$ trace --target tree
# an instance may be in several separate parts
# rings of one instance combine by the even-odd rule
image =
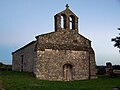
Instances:
[[[114,47],[117,47],[119,50],[120,53],[120,32],[118,37],[117,35],[116,37],[111,39],[112,42],[114,42]],[[117,29],[120,30],[120,28]]]
[[[4,65],[2,64],[4,63],[0,62],[0,66]]]

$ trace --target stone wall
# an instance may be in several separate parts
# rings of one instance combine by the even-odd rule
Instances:
[[[90,79],[96,79],[97,78],[96,73],[97,73],[96,66],[95,58],[95,54],[91,53],[93,54],[90,53]]]
[[[72,79],[73,80],[79,80],[88,79],[92,79],[96,78],[96,69],[95,56],[94,51],[91,46],[91,41],[81,35],[77,33],[75,33],[71,31],[64,30],[60,30],[58,31],[46,34],[41,35],[36,37],[37,39],[36,54],[35,61],[36,63],[35,72],[34,72],[37,78],[47,80],[66,80],[64,73],[64,65],[69,65],[70,68],[66,70],[70,71],[71,69]],[[69,72],[68,74],[70,74]]]
[[[30,43],[23,47],[24,48],[19,49],[16,51],[12,53],[12,70],[17,71],[18,71],[33,72],[34,64],[34,53],[35,45],[35,41],[34,41]],[[22,60],[23,58],[23,62]]]
[[[39,48],[40,49],[50,48],[54,49],[58,49],[62,50],[60,49],[67,50],[88,50],[88,52],[91,47],[91,41],[81,35],[77,33],[75,33],[71,31],[63,30],[59,30],[58,32],[54,32],[46,34],[41,35],[36,37],[37,39],[37,44],[40,44],[36,46],[38,46],[37,49]]]
[[[37,70],[36,77],[43,80],[64,80],[64,76],[63,73],[64,75],[63,67],[65,64],[69,64],[72,65],[72,80],[77,80],[88,79],[89,77],[89,53],[85,51],[81,51],[65,50],[59,50],[45,49],[45,51],[37,51],[38,53],[38,59]]]

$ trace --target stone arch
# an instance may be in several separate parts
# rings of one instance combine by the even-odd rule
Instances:
[[[61,28],[66,29],[67,25],[66,19],[67,19],[66,15],[65,14],[61,14]]]
[[[67,63],[63,65],[63,78],[65,81],[69,81],[73,79],[73,65],[68,63]]]
[[[74,15],[70,15],[69,19],[70,21],[70,30],[76,29],[75,28],[75,16]]]
[[[61,15],[60,14],[56,14],[54,17],[55,23],[55,31],[62,29],[61,28]]]

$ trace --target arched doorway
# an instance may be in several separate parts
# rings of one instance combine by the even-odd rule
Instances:
[[[72,69],[73,68],[71,64],[64,64],[63,67],[63,74],[64,80],[68,81],[72,80],[73,76]]]

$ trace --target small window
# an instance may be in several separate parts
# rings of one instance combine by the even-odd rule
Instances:
[[[23,71],[23,67],[24,61],[23,60],[24,58],[22,54],[21,56],[21,72]]]
[[[45,51],[45,49],[43,48],[39,49],[42,51]]]
[[[78,41],[77,40],[73,40],[73,43],[78,43]]]

